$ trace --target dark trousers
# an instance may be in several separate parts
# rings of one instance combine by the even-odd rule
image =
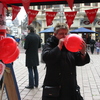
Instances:
[[[28,67],[29,77],[29,86],[33,87],[35,87],[33,86],[38,87],[38,73],[37,66],[33,67]],[[34,70],[34,74],[33,76],[33,72]]]
[[[93,55],[94,51],[94,47],[89,48],[91,49],[91,52]]]

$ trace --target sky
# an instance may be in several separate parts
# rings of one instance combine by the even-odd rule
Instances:
[[[19,21],[20,24],[21,22],[25,17],[26,13],[23,6],[22,8],[21,6],[21,9],[17,16]]]
[[[17,17],[19,21],[19,26],[21,24],[21,20],[22,22],[25,17],[26,13],[23,6],[22,8],[21,6],[21,9],[17,16],[15,17]],[[12,17],[8,17],[7,16],[8,20],[6,20],[6,25],[9,26],[13,26],[12,22],[11,18],[12,20]]]
[[[21,9],[17,16],[15,17],[17,17],[19,21],[19,26],[21,24],[21,20],[22,22],[25,17],[26,13],[23,7],[21,7]],[[13,17],[10,16],[6,17],[6,25],[12,27],[13,26],[12,22],[12,18]]]

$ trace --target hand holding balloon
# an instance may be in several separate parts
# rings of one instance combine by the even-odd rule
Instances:
[[[84,54],[86,47],[86,45],[84,41],[79,35],[75,34],[69,34],[71,35],[67,35],[64,41],[64,44],[66,48],[67,49],[72,52],[78,52],[79,51],[83,54]]]
[[[86,49],[86,45],[85,41],[82,41],[81,45],[82,49],[78,51],[80,51],[82,55],[85,55]]]
[[[63,38],[59,40],[59,42],[58,46],[61,51],[63,44],[64,46],[64,39],[66,38]]]

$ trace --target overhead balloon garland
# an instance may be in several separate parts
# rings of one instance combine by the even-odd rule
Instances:
[[[30,4],[30,0],[22,0],[22,4],[25,10],[28,17],[28,25],[30,25],[37,15],[39,11],[35,10],[29,9]],[[65,14],[66,20],[67,25],[68,23],[69,29],[73,23],[73,21],[77,13],[77,11],[72,11],[68,12],[64,12]],[[89,21],[90,21],[91,24],[95,19],[98,9],[98,8],[95,9],[85,10],[85,12]],[[47,26],[52,25],[52,21],[53,21],[55,17],[58,12],[45,12],[46,18],[46,22]],[[13,6],[12,4],[12,22],[16,17],[18,13],[19,13],[21,8],[16,6]],[[73,4],[74,0],[66,0],[71,10],[73,9]],[[4,2],[3,4],[6,9],[7,9],[7,6]]]

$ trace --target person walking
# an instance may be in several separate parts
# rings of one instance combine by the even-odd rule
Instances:
[[[21,37],[21,46],[24,47],[25,42],[25,38],[26,36],[23,32],[23,35]]]
[[[90,58],[87,52],[86,51],[86,42],[85,44],[84,40],[80,46],[83,48],[78,52],[71,52],[66,49],[64,45],[64,40],[66,36],[68,33],[68,28],[66,24],[64,23],[59,23],[55,26],[54,31],[54,35],[48,39],[45,45],[44,46],[42,53],[42,57],[43,59],[46,64],[46,73],[45,78],[43,84],[42,100],[83,100],[83,98],[80,93],[80,88],[77,83],[76,72],[76,66],[82,66],[90,62]]]
[[[90,46],[91,54],[95,53],[94,52],[95,45],[95,41],[96,40],[92,39],[90,41]]]
[[[98,41],[95,43],[97,54],[99,54],[100,50],[100,40],[96,40]]]
[[[34,31],[34,27],[30,25],[26,28],[28,29],[28,34],[25,39],[24,49],[26,49],[26,53],[25,51],[26,55],[26,67],[28,68],[29,78],[29,82],[28,86],[24,87],[28,89],[33,89],[35,86],[37,88],[39,84],[38,80],[39,82],[37,66],[39,65],[38,49],[39,48],[41,47],[41,40],[39,36],[40,35],[37,35]],[[34,72],[34,77],[33,74],[33,70]]]

